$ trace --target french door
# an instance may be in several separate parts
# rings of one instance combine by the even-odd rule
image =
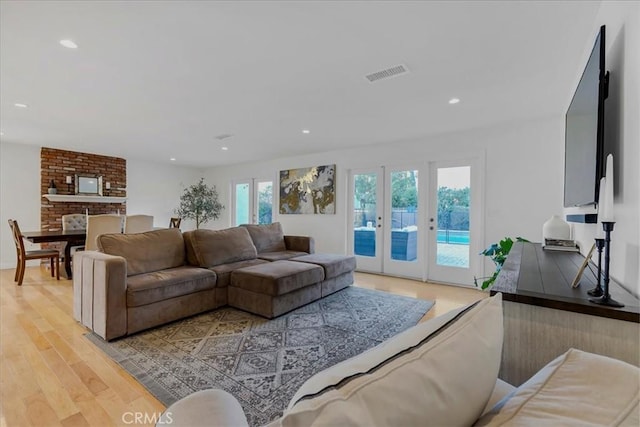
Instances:
[[[441,161],[401,167],[385,167],[351,170],[349,174],[350,206],[349,228],[347,242],[350,252],[356,255],[358,270],[453,284],[473,285],[473,275],[479,275],[481,243],[481,210],[482,180],[480,160],[476,158],[454,161]]]
[[[431,162],[429,167],[430,177],[429,193],[430,207],[429,211],[427,248],[428,256],[427,278],[432,281],[473,286],[474,275],[479,275],[482,235],[480,226],[482,218],[480,206],[483,189],[483,182],[478,158],[465,160]]]
[[[350,197],[350,214],[351,231],[348,235],[348,243],[356,258],[357,265],[359,270],[378,273],[382,273],[382,261],[383,225],[382,218],[384,205],[383,201],[384,168],[372,168],[374,169],[352,170],[350,174],[350,185],[352,197]]]
[[[421,278],[424,270],[422,248],[423,238],[419,231],[420,220],[418,183],[419,169],[410,167],[400,168],[381,167],[369,169],[354,170],[350,171],[350,231],[348,235],[348,244],[356,258],[359,270],[400,276]]]
[[[267,179],[249,178],[251,179],[233,180],[232,185],[232,225],[236,226],[243,224],[268,224],[272,223],[273,217],[273,180]]]

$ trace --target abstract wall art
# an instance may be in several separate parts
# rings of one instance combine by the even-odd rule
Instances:
[[[280,214],[335,214],[335,174],[336,164],[295,169],[280,171],[280,196],[279,198],[280,206],[279,210]]]

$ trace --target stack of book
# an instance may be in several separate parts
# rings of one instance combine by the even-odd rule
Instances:
[[[560,251],[579,252],[579,248],[574,240],[556,239],[545,238],[545,241],[543,246],[543,250]]]

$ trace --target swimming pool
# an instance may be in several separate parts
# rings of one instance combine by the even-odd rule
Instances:
[[[458,244],[469,245],[470,239],[468,230],[438,230],[437,235],[437,242],[440,243]]]

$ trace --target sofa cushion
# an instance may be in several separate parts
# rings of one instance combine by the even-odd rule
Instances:
[[[351,256],[335,254],[327,254],[317,253],[315,254],[308,254],[294,258],[292,261],[304,262],[319,265],[323,267],[325,271],[325,279],[330,279],[355,270],[356,266],[356,260],[355,256]]]
[[[137,275],[127,279],[127,307],[134,307],[153,303],[188,294],[214,288],[216,283],[216,277],[215,273],[209,270],[196,267],[185,266]]]
[[[615,359],[574,349],[570,350],[552,361],[512,393],[496,405],[494,409],[477,421],[477,426],[523,425],[537,426],[581,426],[621,425],[640,426],[639,410],[640,394],[640,368]]]
[[[283,231],[280,222],[275,222],[271,224],[263,224],[259,225],[253,224],[246,224],[242,226],[247,229],[256,248],[258,253],[267,252],[272,252],[285,251],[286,249]]]
[[[231,263],[253,259],[257,257],[257,251],[246,228],[242,227],[235,227],[221,230],[211,230],[201,229],[185,232],[185,238],[188,249],[190,263],[197,265],[204,268],[209,268],[223,264]]]
[[[110,255],[121,256],[127,260],[127,275],[131,276],[185,265],[185,249],[183,236],[179,229],[161,229],[142,233],[130,234],[105,234],[97,237],[98,248],[103,252]]]
[[[501,358],[503,331],[501,294],[467,307],[459,309],[417,325],[369,350],[362,354],[333,366],[307,380],[294,396],[283,416],[271,425],[302,425],[306,426],[327,425],[407,426],[430,425],[471,425],[481,414],[495,386]]]
[[[282,295],[308,286],[320,282],[324,279],[324,272],[322,268],[318,266],[310,264],[282,260],[236,270],[232,273],[231,280],[231,286],[248,290],[256,293],[274,296]]]
[[[259,258],[269,261],[286,260],[308,254],[306,252],[302,252],[286,250],[285,251],[269,252],[265,252],[257,254]]]
[[[252,259],[248,260],[225,264],[219,265],[211,268],[211,270],[215,272],[217,276],[217,282],[216,287],[220,288],[229,286],[231,282],[231,273],[235,270],[246,267],[268,263],[268,261],[260,259]]]

